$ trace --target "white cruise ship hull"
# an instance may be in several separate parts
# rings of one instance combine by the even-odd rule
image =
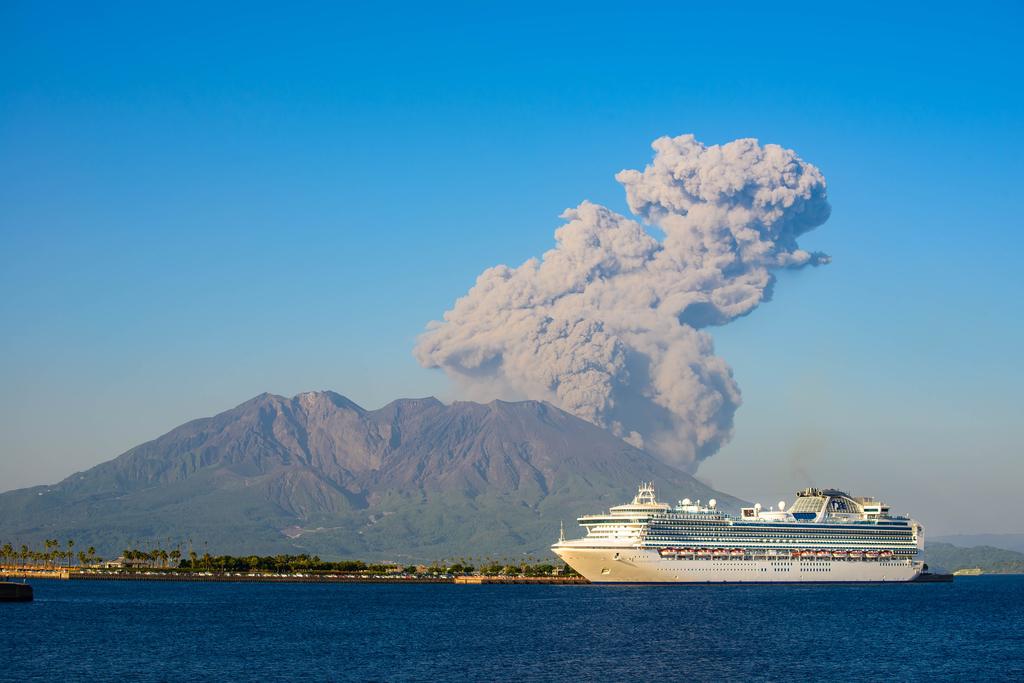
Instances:
[[[752,559],[689,559],[663,558],[655,549],[630,547],[614,548],[599,548],[575,546],[569,543],[555,545],[552,550],[571,567],[593,583],[768,583],[903,582],[912,581],[922,572],[923,563],[907,559],[875,560],[801,559],[756,560]]]

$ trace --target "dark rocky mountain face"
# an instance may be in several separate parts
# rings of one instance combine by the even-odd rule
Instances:
[[[264,394],[219,415],[189,422],[110,461],[53,485],[0,493],[0,542],[36,542],[46,537],[74,538],[79,546],[92,545],[109,556],[128,546],[176,545],[191,537],[194,547],[216,553],[306,552],[327,558],[352,557],[406,561],[465,556],[517,557],[528,553],[544,558],[564,519],[568,534],[579,533],[574,517],[630,500],[638,481],[655,481],[662,499],[717,497],[727,509],[739,503],[596,427],[541,401],[443,404],[435,398],[399,400],[370,412],[334,392],[309,392],[290,398]]]

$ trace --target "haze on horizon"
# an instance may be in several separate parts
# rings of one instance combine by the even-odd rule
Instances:
[[[831,218],[799,239],[801,249],[834,257],[828,268],[776,271],[777,285],[757,312],[713,329],[714,355],[726,361],[742,394],[730,441],[704,455],[696,475],[730,494],[769,504],[806,485],[834,486],[883,498],[921,520],[929,533],[1024,532],[1011,510],[1024,470],[1018,396],[1024,380],[1024,291],[1015,258],[1024,246],[1015,194],[1024,180],[1020,33],[1024,9],[985,2],[965,10],[950,6],[838,14],[812,4],[770,9],[661,9],[635,13],[616,6],[521,7],[513,14],[477,7],[448,12],[417,7],[309,9],[305,14],[257,3],[241,14],[204,6],[63,8],[59,15],[24,3],[0,8],[0,185],[0,490],[58,481],[192,419],[226,410],[259,393],[332,389],[371,409],[400,397],[465,395],[438,371],[422,368],[410,352],[428,320],[437,319],[493,264],[516,266],[549,250],[563,211],[586,203],[637,218],[614,174],[651,163],[650,141],[691,132],[709,147],[748,137],[793,150],[827,177]]]

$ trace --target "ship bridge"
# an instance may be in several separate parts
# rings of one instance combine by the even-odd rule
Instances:
[[[670,506],[664,503],[659,503],[656,499],[655,489],[653,483],[642,483],[639,488],[631,503],[612,507],[609,510],[610,514],[615,515],[646,514],[668,511]]]
[[[642,483],[631,503],[610,507],[608,514],[585,515],[578,518],[576,522],[587,529],[589,540],[599,539],[606,542],[632,544],[642,542],[649,520],[654,516],[663,514],[671,509],[669,505],[657,501],[653,483]]]

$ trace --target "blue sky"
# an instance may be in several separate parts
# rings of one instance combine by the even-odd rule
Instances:
[[[620,4],[477,6],[252,4],[236,10],[185,3],[154,6],[6,3],[0,11],[0,445],[0,490],[58,480],[198,416],[215,413],[263,391],[287,394],[330,387],[371,408],[400,396],[452,393],[443,375],[420,368],[410,354],[416,335],[492,264],[516,264],[551,247],[561,211],[587,198],[626,213],[624,193],[612,176],[622,168],[643,168],[654,137],[691,132],[708,145],[748,136],[790,147],[825,172],[833,217],[800,244],[833,255],[831,266],[782,274],[772,302],[712,334],[744,393],[733,441],[698,472],[719,488],[768,504],[811,482],[885,496],[938,532],[1023,531],[1008,511],[1024,473],[1019,393],[1024,377],[1019,194],[1023,179],[1021,5],[1008,2],[826,10],[820,3],[762,7],[629,9]],[[1006,501],[968,510],[948,504],[959,497]]]

